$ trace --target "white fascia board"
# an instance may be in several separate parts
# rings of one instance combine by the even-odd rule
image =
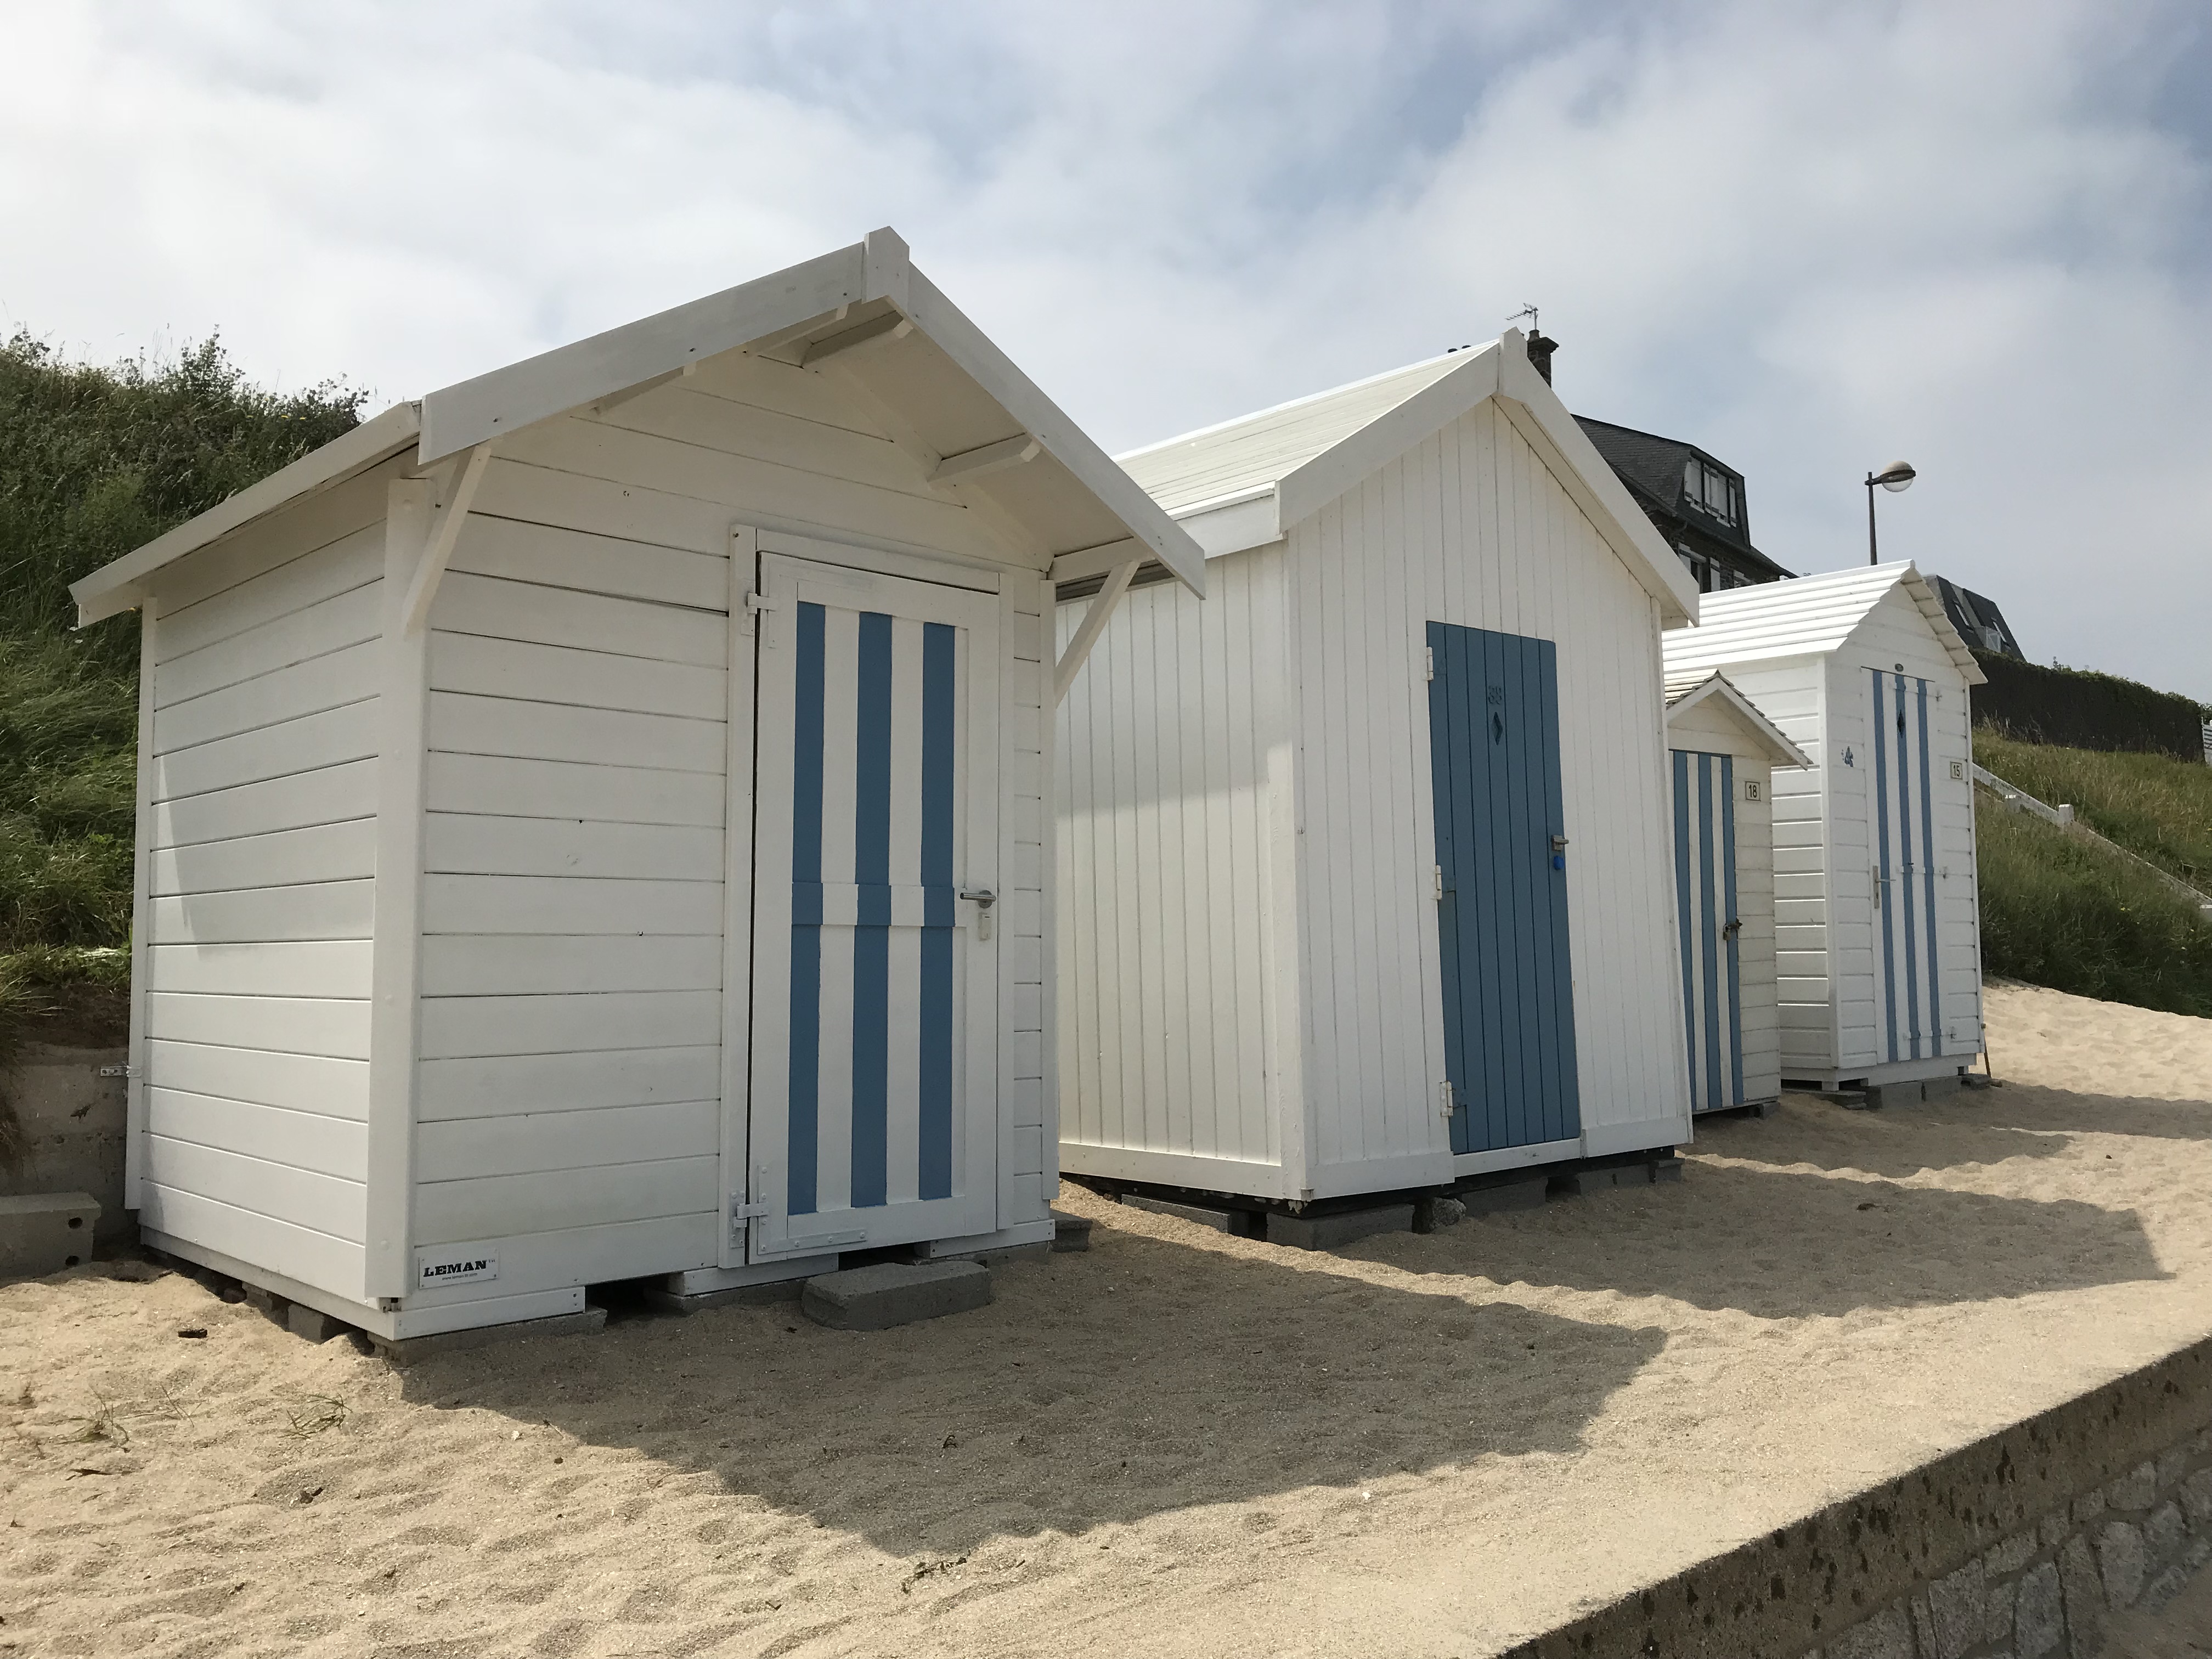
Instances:
[[[908,315],[930,339],[1066,468],[1170,571],[1200,598],[1205,594],[1204,556],[1199,546],[1132,477],[1115,464],[919,270],[908,269]]]
[[[1717,702],[1732,712],[1741,730],[1766,749],[1774,766],[1802,769],[1812,767],[1813,761],[1723,675],[1717,672],[1669,707],[1666,714],[1670,727],[1677,718],[1708,702]]]
[[[261,516],[329,488],[379,464],[416,442],[421,423],[418,405],[404,402],[366,422],[137,549],[82,578],[70,586],[82,626],[136,607],[144,597],[138,585],[161,568],[222,538]]]
[[[1524,338],[1517,330],[1510,330],[1500,338],[1499,402],[1518,431],[1531,443],[1640,585],[1661,605],[1662,629],[1697,624],[1699,594],[1690,575],[1551,387],[1527,361]]]
[[[1278,541],[1283,535],[1279,497],[1273,486],[1261,492],[1248,492],[1238,500],[1176,514],[1176,521],[1211,559]]]
[[[867,240],[430,393],[422,402],[421,445],[425,465],[599,400],[645,381],[868,300],[898,297],[896,293],[870,291],[872,283],[895,288],[904,264],[890,259],[885,232]]]
[[[1279,525],[1294,525],[1340,496],[1375,471],[1394,460],[1498,391],[1502,340],[1468,354],[1465,362],[1277,481],[1275,489]]]
[[[1939,596],[1911,561],[1901,564],[1900,580],[1969,686],[1987,683],[1987,677],[1972,653],[1972,649],[1957,631]]]

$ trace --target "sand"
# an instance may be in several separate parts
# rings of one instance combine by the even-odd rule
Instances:
[[[1546,1627],[2212,1333],[2212,1023],[2002,987],[1988,998],[2000,1090],[1869,1115],[1793,1097],[1776,1118],[1706,1124],[1681,1182],[1309,1256],[1066,1193],[1066,1206],[1097,1219],[1093,1252],[1002,1266],[992,1308],[887,1334],[833,1333],[781,1307],[617,1321],[597,1336],[510,1345],[395,1370],[340,1342],[313,1347],[181,1278],[120,1261],[0,1290],[0,1653],[271,1655],[1119,1654],[1479,1656]]]

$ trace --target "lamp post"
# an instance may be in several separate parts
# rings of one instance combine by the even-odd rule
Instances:
[[[1869,564],[1878,563],[1874,489],[1877,484],[1892,492],[1900,492],[1908,488],[1917,476],[1916,470],[1908,462],[1899,461],[1889,465],[1878,473],[1870,472],[1864,480],[1868,493]]]

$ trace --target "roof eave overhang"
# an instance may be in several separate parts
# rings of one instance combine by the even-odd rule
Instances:
[[[1697,623],[1698,592],[1684,567],[1553,389],[1527,360],[1524,338],[1518,330],[1508,330],[1498,342],[1498,402],[1522,436],[1535,449],[1631,574],[1658,605],[1662,629]]]
[[[323,491],[380,464],[417,443],[421,421],[420,404],[403,402],[71,585],[70,591],[78,608],[80,627],[139,606],[145,598],[143,581],[160,568],[229,534],[274,510]]]
[[[1899,567],[1899,578],[1968,685],[1986,684],[1988,678],[1965,639],[1960,635],[1930,581],[1909,560]]]
[[[1666,719],[1670,728],[1678,718],[1709,702],[1717,702],[1731,711],[1741,728],[1767,750],[1774,766],[1807,769],[1814,764],[1808,756],[1717,670],[1668,708]]]

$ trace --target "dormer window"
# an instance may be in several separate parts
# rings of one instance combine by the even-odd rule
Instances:
[[[1684,491],[1691,502],[1729,526],[1739,524],[1741,515],[1741,487],[1730,475],[1692,456],[1685,464]]]

